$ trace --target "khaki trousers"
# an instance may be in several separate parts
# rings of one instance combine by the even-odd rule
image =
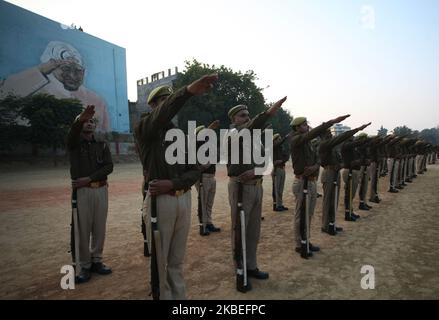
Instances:
[[[380,167],[376,167],[381,165],[381,163],[373,162],[372,162],[369,168],[370,168],[369,173],[370,171],[370,195],[369,199],[372,199],[378,196],[378,185],[380,172],[382,171]]]
[[[359,198],[361,202],[365,202],[366,197],[369,184],[370,174],[370,167],[368,166],[362,166],[360,171],[359,174],[360,183],[359,181],[360,188],[359,191]]]
[[[160,299],[165,300],[179,300],[186,299],[186,289],[183,274],[183,267],[186,249],[187,240],[190,228],[191,220],[191,192],[189,191],[180,196],[162,195],[156,196],[157,208],[157,217],[158,231],[160,232],[162,253],[165,267],[166,282],[161,285]],[[147,199],[147,216],[151,217],[151,197],[148,192]],[[150,222],[148,225],[149,240],[151,237]]]
[[[245,216],[246,244],[246,249],[247,269],[253,270],[257,268],[257,249],[260,236],[262,201],[263,191],[262,184],[250,185],[252,184],[243,184],[243,196],[242,203]],[[229,202],[231,209],[232,230],[231,234],[232,244],[232,255],[234,251],[234,243],[235,221],[238,210],[237,206],[238,198],[238,183],[232,179],[229,179],[228,188]]]
[[[340,175],[339,171],[334,170],[325,168],[322,173],[321,177],[321,181],[323,186],[323,195],[322,218],[322,228],[328,231],[329,224],[331,220],[335,223],[336,219],[336,215],[338,207],[338,203],[340,188]],[[333,184],[336,180],[337,185]],[[337,192],[337,194],[334,193]]]
[[[292,188],[293,193],[295,197],[295,209],[294,226],[295,238],[296,248],[301,246],[300,221],[300,213],[302,204],[303,196],[303,180],[301,179],[295,178]],[[307,205],[309,217],[309,223],[307,232],[308,236],[308,239],[310,239],[310,229],[312,218],[314,211],[316,203],[317,195],[316,181],[312,181],[308,180],[308,196]]]
[[[275,203],[276,207],[282,207],[283,205],[283,194],[285,182],[285,168],[275,167],[273,171],[272,177],[274,180],[274,189]]]
[[[345,212],[348,212],[350,209],[350,202],[352,202],[355,197],[355,196],[359,182],[359,178],[360,170],[352,170],[352,191],[351,193],[350,186],[348,183],[348,179],[349,169],[343,169],[342,175],[345,187]]]
[[[201,196],[202,209],[203,215],[202,219],[204,223],[208,224],[212,224],[212,210],[214,202],[216,191],[216,180],[214,174],[208,174],[202,173],[202,180],[203,188]],[[199,181],[197,181],[195,185],[198,193],[199,191]]]
[[[389,158],[388,163],[389,171],[390,169],[389,176],[389,188],[394,188],[398,185],[397,183],[399,164],[399,159]]]
[[[92,262],[101,262],[102,258],[103,250],[105,239],[107,214],[108,212],[108,186],[103,186],[98,188],[93,188],[85,187],[77,189],[78,228],[79,236],[79,258],[81,268],[90,268]]]

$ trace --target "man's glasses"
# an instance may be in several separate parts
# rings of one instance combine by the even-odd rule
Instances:
[[[61,66],[60,68],[63,73],[84,73],[85,69],[82,67],[78,65],[63,65],[65,66]]]

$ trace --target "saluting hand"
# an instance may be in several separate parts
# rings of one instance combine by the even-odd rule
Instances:
[[[59,59],[50,59],[50,60],[39,65],[38,68],[43,75],[47,75],[51,73],[56,69],[61,66],[70,64],[72,62],[71,61]]]
[[[277,111],[282,105],[285,102],[287,98],[287,96],[285,96],[285,97],[281,99],[275,103],[267,110],[267,114],[272,115],[274,115]]]
[[[218,80],[218,74],[209,74],[211,75],[206,75],[193,82],[189,85],[188,85],[187,89],[191,94],[196,95],[200,95],[208,91],[212,88],[213,88],[213,84]]]
[[[370,122],[367,124],[365,124],[359,127],[359,131],[363,130],[364,129],[370,125],[372,123]]]
[[[333,124],[342,122],[344,120],[349,117],[350,117],[349,113],[348,115],[341,116],[336,118],[330,121],[333,123]]]
[[[91,119],[92,119],[95,113],[94,108],[96,107],[93,105],[87,105],[87,106],[81,113],[79,117],[79,121],[82,122],[86,122]]]

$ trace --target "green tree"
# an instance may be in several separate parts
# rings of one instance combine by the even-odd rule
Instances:
[[[0,100],[0,150],[5,151],[11,151],[15,147],[25,142],[26,138],[27,131],[27,127],[18,123],[19,112],[23,106],[24,99],[18,98],[12,95],[10,95]]]
[[[387,129],[382,126],[381,126],[377,133],[377,135],[382,136],[386,136],[388,132],[388,129]]]
[[[430,129],[425,129],[420,132],[419,135],[422,139],[432,144],[439,145],[439,129],[437,128],[432,128]]]
[[[43,94],[37,94],[25,99],[19,115],[28,120],[29,128],[28,141],[33,145],[33,155],[37,155],[39,147],[47,147],[52,148],[55,156],[58,148],[63,148],[65,145],[65,140],[69,129],[76,116],[82,111],[82,105],[80,101],[75,99],[58,99],[51,95]]]
[[[251,118],[266,109],[265,99],[262,93],[262,89],[257,87],[254,81],[257,80],[256,75],[253,71],[240,72],[236,72],[231,69],[224,66],[217,67],[213,65],[203,64],[195,60],[192,61],[186,61],[186,68],[184,72],[179,74],[175,83],[175,88],[179,88],[192,82],[204,75],[212,73],[219,73],[219,79],[212,90],[207,94],[188,101],[178,115],[178,123],[180,128],[187,131],[187,122],[190,120],[195,120],[198,126],[202,124],[206,126],[214,120],[220,120],[220,128],[229,128],[230,120],[227,115],[230,108],[239,104],[244,104],[248,106]],[[281,110],[272,120],[274,131],[286,134],[289,129],[289,124],[291,117],[287,111]]]
[[[393,133],[396,135],[410,135],[414,132],[411,129],[404,125],[403,126],[399,126],[393,129]]]

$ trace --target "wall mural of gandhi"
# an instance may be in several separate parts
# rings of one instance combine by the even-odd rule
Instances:
[[[72,98],[80,100],[84,106],[89,105],[95,105],[95,115],[98,121],[96,131],[105,132],[111,131],[111,127],[107,107],[105,101],[97,94],[84,86],[84,78],[86,74],[86,69],[80,53],[74,47],[67,43],[58,41],[50,41],[40,58],[41,64],[30,68],[15,74],[10,75],[0,83],[0,97],[4,97],[10,94],[24,97],[38,93],[44,93],[53,95],[58,98]]]

